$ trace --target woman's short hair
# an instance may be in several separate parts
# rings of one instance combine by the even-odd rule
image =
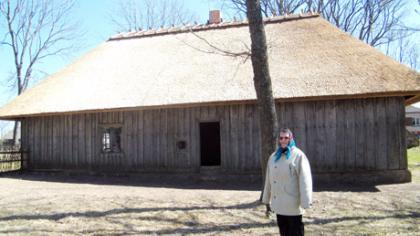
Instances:
[[[280,137],[280,133],[285,133],[289,134],[290,141],[292,138],[293,140],[293,135],[292,131],[288,128],[281,128],[278,136]]]

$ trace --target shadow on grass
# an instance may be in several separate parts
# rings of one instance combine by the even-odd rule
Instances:
[[[113,216],[123,214],[143,213],[147,212],[172,211],[178,211],[187,212],[197,210],[239,210],[250,209],[258,206],[260,201],[255,201],[248,203],[235,205],[222,207],[211,206],[197,207],[161,207],[139,208],[119,208],[106,211],[97,211],[75,212],[58,213],[50,214],[40,214],[34,215],[30,214],[20,215],[15,215],[3,217],[0,217],[0,221],[25,220],[47,220],[58,221],[68,217],[98,218],[100,217]]]
[[[52,182],[63,183],[87,184],[128,186],[151,187],[162,187],[182,189],[197,189],[220,190],[236,190],[261,191],[262,185],[261,180],[257,178],[251,178],[245,175],[221,175],[214,179],[203,179],[197,174],[153,174],[143,174],[120,176],[116,176],[100,174],[92,175],[84,173],[58,172],[31,172],[26,171],[22,172],[1,173],[0,178],[11,178],[32,181]],[[381,191],[376,186],[367,184],[344,183],[342,184],[318,184],[314,186],[314,192],[332,191],[333,192],[377,192]]]
[[[0,218],[0,222],[4,221],[25,220],[29,221],[36,220],[44,220],[57,221],[62,220],[68,217],[93,219],[100,218],[106,220],[108,225],[112,225],[114,229],[100,229],[99,233],[112,234],[137,235],[135,234],[156,235],[179,234],[183,235],[187,234],[208,233],[219,233],[228,234],[238,230],[248,230],[269,227],[276,227],[275,222],[271,220],[270,222],[260,222],[253,220],[246,220],[249,222],[245,222],[230,224],[221,224],[217,225],[211,224],[203,224],[197,221],[195,217],[189,217],[183,220],[177,217],[168,217],[164,214],[154,214],[150,216],[142,216],[141,213],[160,212],[173,212],[180,211],[186,214],[198,210],[211,210],[226,211],[228,215],[229,210],[243,210],[255,208],[260,204],[257,201],[247,203],[222,207],[209,206],[199,207],[162,207],[140,208],[119,208],[106,211],[96,211],[74,212],[34,215],[18,215],[3,217]],[[307,216],[307,225],[316,225],[320,226],[332,223],[338,223],[348,221],[356,221],[360,224],[386,219],[411,219],[415,220],[420,218],[420,212],[410,212],[405,214],[399,213],[381,216],[372,216],[364,217],[360,216],[338,217],[325,219],[316,217]],[[153,227],[142,230],[134,228],[142,224],[151,225],[155,223],[160,226],[164,226],[168,224],[177,226],[174,228],[153,229]],[[26,228],[19,230],[0,230],[0,233],[21,233],[28,232]],[[87,234],[98,233],[95,229],[87,229],[81,233]],[[30,232],[47,233],[47,231],[39,231],[35,230]],[[59,233],[67,233],[74,234],[75,232],[64,231]],[[118,230],[114,230],[116,225],[118,225]],[[128,217],[121,214],[130,214]],[[57,231],[51,231],[50,233],[57,233]]]
[[[382,216],[370,216],[366,217],[364,216],[338,217],[334,218],[330,218],[324,219],[326,218],[310,217],[305,217],[310,221],[306,223],[309,225],[324,225],[332,223],[337,223],[345,221],[356,221],[360,223],[360,222],[365,221],[370,221],[370,222],[379,220],[388,219],[408,219],[406,218],[415,219],[420,219],[420,213],[412,211],[405,214],[401,214],[399,213]]]
[[[250,180],[246,175],[240,175],[228,176],[226,180],[222,178],[220,179],[201,179],[198,175],[184,174],[159,174],[155,173],[151,174],[142,174],[121,176],[117,176],[101,174],[92,175],[84,173],[54,172],[25,172],[4,173],[0,174],[0,178],[9,178],[33,181],[64,183],[86,184],[107,185],[128,186],[151,187],[163,187],[183,189],[236,190],[240,190],[259,191],[261,188],[261,181]]]
[[[256,208],[259,204],[258,200],[253,202],[223,207],[212,206],[196,207],[162,207],[140,208],[119,208],[106,211],[67,212],[62,213],[31,215],[27,214],[23,215],[15,215],[0,218],[0,222],[20,220],[29,221],[46,220],[55,221],[59,221],[69,217],[76,218],[86,218],[95,220],[99,218],[106,220],[108,225],[119,225],[118,230],[110,230],[104,229],[99,231],[106,234],[125,234],[123,235],[138,234],[152,235],[177,234],[216,233],[222,233],[227,234],[232,231],[238,230],[269,227],[274,227],[275,223],[272,221],[263,223],[253,220],[249,220],[245,222],[233,224],[222,224],[218,225],[208,224],[203,224],[197,221],[195,216],[184,220],[174,217],[167,217],[164,213],[160,214],[154,214],[151,216],[143,216],[135,214],[166,212],[168,211],[173,212],[180,211],[184,214],[190,214],[190,212],[198,210],[208,210],[227,211],[226,215],[231,210],[242,210]],[[176,228],[153,229],[135,230],[136,223],[150,225],[154,222],[159,225],[168,225],[166,224],[176,225]],[[21,233],[28,232],[27,228],[19,230],[14,229],[12,230],[0,230],[0,233]],[[88,230],[83,232],[84,234],[97,233],[97,230]],[[48,232],[41,229],[38,233],[57,233],[54,231]],[[59,233],[70,233],[74,234],[75,232],[64,231]],[[121,214],[130,214],[128,217]],[[34,229],[31,233],[38,231]],[[194,216],[192,212],[190,216]]]
[[[254,229],[270,227],[276,227],[275,223],[259,223],[244,223],[234,224],[216,225],[218,226],[211,225],[189,226],[185,226],[182,228],[173,228],[150,230],[136,230],[131,228],[127,229],[125,228],[121,230],[84,230],[81,232],[84,236],[85,234],[102,235],[186,235],[204,233],[216,233],[218,236],[221,232],[223,236],[224,235],[229,235],[234,234],[234,230]],[[35,233],[39,233],[48,235],[51,234],[69,234],[73,235],[76,233],[74,231],[32,230],[0,230],[0,234],[8,234],[17,233],[15,234],[28,233],[32,234]]]

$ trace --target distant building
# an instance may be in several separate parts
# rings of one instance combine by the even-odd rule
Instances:
[[[407,130],[416,135],[418,139],[419,137],[420,139],[420,108],[419,108],[412,106],[407,106],[406,109],[406,122],[405,122]]]
[[[0,148],[6,146],[10,146],[14,144],[13,139],[13,126],[9,126],[11,127],[5,127],[0,134]],[[21,131],[19,128],[17,131],[17,138],[19,141],[20,143],[20,137]]]

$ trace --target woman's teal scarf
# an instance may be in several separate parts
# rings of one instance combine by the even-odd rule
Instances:
[[[286,159],[287,161],[290,157],[291,153],[291,149],[296,146],[295,143],[294,139],[291,139],[287,147],[283,149],[280,145],[276,151],[275,156],[275,162],[279,160],[281,157],[282,153],[285,153],[286,157]]]

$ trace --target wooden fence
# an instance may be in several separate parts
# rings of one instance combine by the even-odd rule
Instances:
[[[23,170],[27,163],[27,158],[28,152],[24,151],[18,146],[10,146],[8,147],[0,147],[0,173],[15,171]]]

